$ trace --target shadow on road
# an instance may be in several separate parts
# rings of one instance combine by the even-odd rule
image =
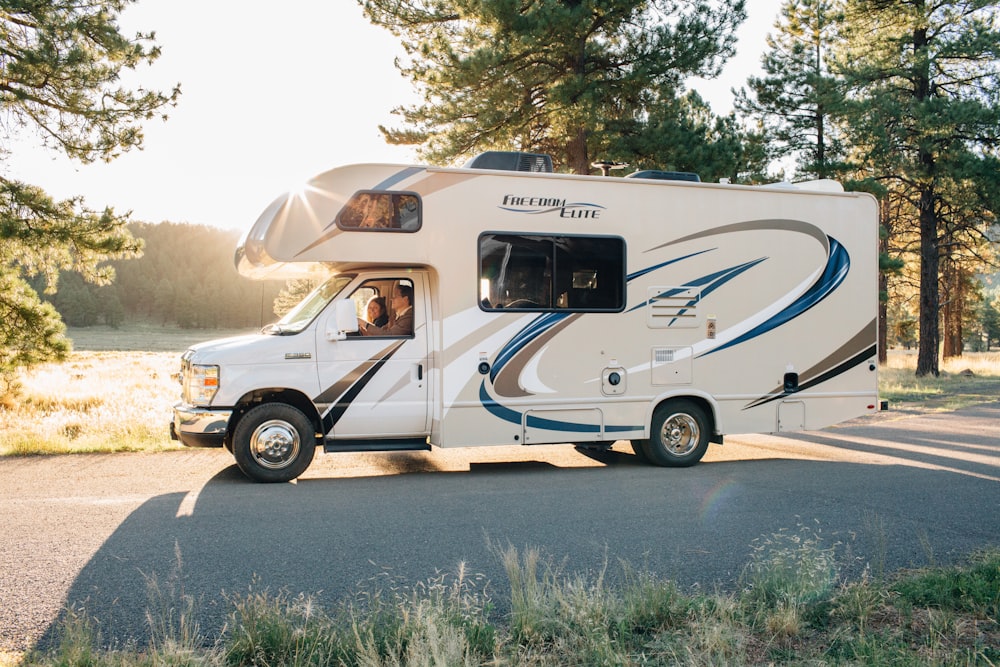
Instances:
[[[638,465],[633,455],[615,451],[595,455],[605,467],[557,468],[544,461],[474,464],[470,473],[429,471],[423,459],[394,459],[398,475],[303,480],[285,485],[250,484],[233,465],[220,471],[202,489],[153,497],[126,518],[81,571],[67,594],[66,606],[87,609],[107,646],[149,639],[146,609],[192,597],[201,631],[210,642],[225,629],[232,598],[263,590],[312,595],[323,605],[379,582],[421,582],[465,563],[467,571],[486,575],[503,611],[507,581],[492,544],[538,548],[570,572],[596,572],[609,563],[612,575],[620,559],[686,586],[733,588],[749,556],[754,539],[810,525],[840,554],[845,574],[856,575],[865,567],[891,569],[940,563],[996,543],[1000,532],[1000,454],[994,430],[1000,406],[971,409],[970,433],[960,432],[947,415],[869,425],[855,425],[786,439],[799,443],[851,449],[886,458],[870,463],[775,459],[717,462],[686,469],[664,469]],[[56,619],[38,645],[51,645],[61,619]],[[161,597],[150,602],[150,582],[157,583]]]
[[[858,423],[817,432],[809,432],[785,435],[774,440],[808,443],[871,455],[880,462],[906,464],[972,475],[1000,482],[1000,402],[967,408],[957,412],[924,415],[919,418],[909,418],[872,424]]]

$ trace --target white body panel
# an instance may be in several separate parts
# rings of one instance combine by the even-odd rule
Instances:
[[[321,174],[302,192],[278,200],[268,208],[243,240],[237,254],[239,270],[249,276],[296,275],[317,264],[357,276],[342,296],[373,277],[406,278],[414,283],[415,336],[330,340],[332,305],[299,335],[279,337],[290,354],[309,351],[311,359],[262,363],[250,338],[239,361],[240,346],[195,348],[194,363],[221,365],[220,391],[212,405],[231,408],[263,387],[293,387],[316,406],[327,441],[420,436],[439,446],[589,442],[648,438],[653,410],[669,397],[692,397],[710,409],[715,435],[819,428],[875,410],[877,402],[876,351],[877,204],[869,195],[844,193],[824,182],[811,190],[389,165],[354,165]],[[480,236],[484,233],[610,237],[625,240],[624,306],[619,312],[499,311],[482,308],[479,260]],[[406,192],[419,197],[422,224],[417,231],[345,230],[335,222],[355,192]],[[793,374],[798,382],[785,391],[785,374]]]

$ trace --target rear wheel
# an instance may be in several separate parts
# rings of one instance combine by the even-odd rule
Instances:
[[[647,440],[642,441],[642,450],[649,461],[657,465],[671,467],[686,467],[694,465],[699,462],[706,452],[710,434],[710,422],[703,408],[692,400],[678,399],[664,403],[654,411],[651,426],[651,437]]]
[[[299,410],[289,405],[278,403],[261,404],[248,411],[239,421],[233,435],[232,450],[238,466],[251,479],[262,482],[287,482],[300,476],[311,463],[315,450],[315,429],[311,421]]]

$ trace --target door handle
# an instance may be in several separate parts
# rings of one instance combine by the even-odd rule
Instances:
[[[423,379],[423,371],[422,364],[417,364],[417,377],[418,381],[422,381]]]

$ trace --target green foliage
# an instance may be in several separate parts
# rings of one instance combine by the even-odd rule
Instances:
[[[960,568],[937,568],[916,572],[892,585],[892,591],[913,606],[931,607],[950,611],[972,613],[981,618],[997,618],[1000,614],[1000,552],[992,551],[976,555],[967,566]]]
[[[858,170],[882,181],[909,221],[908,229],[893,231],[915,238],[919,261],[919,356],[916,373],[937,375],[940,313],[939,260],[957,254],[970,236],[957,230],[974,229],[979,239],[995,214],[1000,183],[1000,165],[994,149],[1000,142],[1000,69],[995,58],[1000,46],[995,4],[987,0],[958,0],[930,4],[922,0],[847,0],[842,31],[844,39],[836,68],[848,92],[842,114]],[[951,314],[952,328],[961,314]]]
[[[988,301],[984,301],[980,308],[980,317],[984,334],[986,339],[985,344],[987,352],[992,345],[996,344],[1000,345],[1000,310],[992,303]]]
[[[69,341],[64,336],[65,328],[51,304],[41,302],[36,293],[24,280],[8,269],[0,268],[0,334],[3,338],[3,345],[0,349],[0,374],[7,376],[19,367],[30,366],[53,358],[63,359],[70,349]]]
[[[266,591],[253,592],[232,600],[231,631],[225,650],[225,662],[230,665],[315,665],[338,664],[346,658],[345,647],[354,643],[351,634],[335,624],[327,613],[311,598],[304,596],[291,597],[285,593],[273,594]]]
[[[0,105],[18,124],[36,128],[49,145],[80,161],[109,160],[126,150],[140,146],[143,138],[140,122],[158,116],[180,93],[176,88],[168,95],[142,89],[134,91],[118,85],[121,72],[155,60],[161,54],[150,33],[127,37],[118,30],[117,17],[133,0],[72,1],[56,3],[4,0],[0,37],[5,55]]]
[[[0,1],[0,49],[5,54],[0,64],[0,107],[11,130],[33,130],[47,146],[83,162],[112,159],[124,151],[142,145],[141,122],[157,116],[177,99],[178,89],[166,94],[141,89],[134,91],[119,85],[122,72],[155,60],[159,53],[150,35],[125,36],[118,30],[117,17],[129,0],[46,2]],[[99,211],[88,209],[79,197],[56,202],[39,188],[0,174],[0,304],[5,320],[0,332],[0,374],[10,375],[16,368],[63,357],[68,348],[56,310],[43,303],[24,278],[40,277],[46,290],[55,290],[60,271],[75,271],[94,284],[108,284],[115,274],[106,264],[107,260],[138,255],[142,245],[132,238],[125,226],[127,219],[109,208]]]
[[[405,123],[401,129],[382,129],[390,143],[420,144],[422,153],[431,162],[449,163],[484,149],[513,147],[549,153],[559,163],[575,173],[589,173],[591,159],[627,157],[607,153],[617,135],[640,133],[644,115],[677,96],[687,75],[716,75],[735,44],[735,29],[745,16],[743,0],[728,2],[664,0],[542,0],[526,3],[503,0],[446,0],[431,3],[414,0],[359,0],[368,19],[399,36],[409,58],[398,65],[403,75],[413,82],[425,102],[396,110]]]
[[[674,97],[665,96],[652,106],[642,123],[622,128],[620,132],[610,134],[607,154],[629,162],[636,169],[660,169],[698,173],[703,181],[713,182],[726,177],[734,182],[759,182],[765,180],[768,163],[768,153],[762,136],[739,126],[734,115],[722,117],[715,116],[706,102],[695,91]]]
[[[774,141],[769,146],[769,158],[797,156],[799,174],[815,178],[832,178],[840,169],[845,149],[832,114],[842,102],[843,90],[840,82],[829,68],[829,51],[836,46],[840,21],[838,3],[832,0],[786,0],[782,6],[780,18],[767,40],[768,49],[762,58],[763,76],[748,79],[749,90],[743,89],[737,95],[737,109],[762,123],[766,136]]]

